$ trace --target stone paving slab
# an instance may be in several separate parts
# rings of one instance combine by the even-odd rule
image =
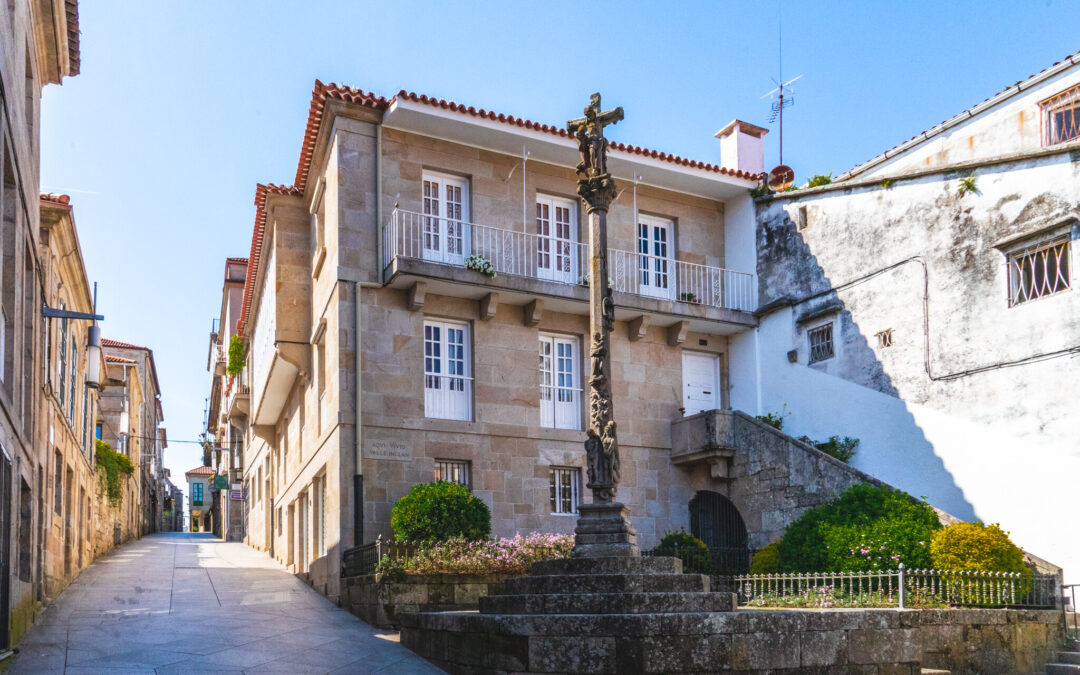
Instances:
[[[89,566],[41,616],[19,645],[19,654],[0,664],[3,674],[76,674],[85,673],[179,675],[190,673],[402,673],[424,675],[443,672],[397,643],[397,634],[376,629],[329,602],[264,554],[237,543],[225,543],[209,534],[162,533],[127,544]]]

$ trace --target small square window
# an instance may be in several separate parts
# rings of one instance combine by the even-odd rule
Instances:
[[[1074,140],[1080,137],[1080,86],[1076,86],[1042,102],[1041,107],[1043,115],[1043,146],[1050,146]]]
[[[552,514],[576,515],[578,511],[579,497],[580,469],[573,467],[551,467],[550,476],[550,505]]]
[[[808,333],[810,352],[809,364],[823,361],[831,358],[835,355],[833,337],[833,324],[830,322],[820,326],[810,329]]]
[[[1070,234],[1066,234],[1055,238],[1036,243],[1028,247],[1007,254],[1009,285],[1009,307],[1014,306],[1025,302],[1068,290],[1071,286],[1070,270],[1071,244]]]
[[[467,487],[471,487],[470,474],[470,461],[446,460],[435,460],[434,481],[446,481],[458,483]]]

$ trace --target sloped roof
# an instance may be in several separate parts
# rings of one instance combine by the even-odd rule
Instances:
[[[195,475],[216,475],[216,471],[212,467],[206,466],[199,466],[185,473],[186,476]]]

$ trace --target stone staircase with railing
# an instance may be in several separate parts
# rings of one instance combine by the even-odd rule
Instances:
[[[1080,675],[1080,647],[1077,643],[1073,642],[1063,650],[1057,652],[1053,662],[1047,664],[1044,671],[1045,675]]]

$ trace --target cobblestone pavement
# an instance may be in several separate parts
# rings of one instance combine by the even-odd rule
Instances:
[[[5,663],[5,673],[154,673],[158,674],[220,672],[251,673],[438,673],[442,672],[397,643],[397,634],[374,628],[332,604],[264,554],[239,543],[224,543],[208,534],[170,533],[152,535],[125,545],[91,565],[49,606],[19,645],[20,652]]]

